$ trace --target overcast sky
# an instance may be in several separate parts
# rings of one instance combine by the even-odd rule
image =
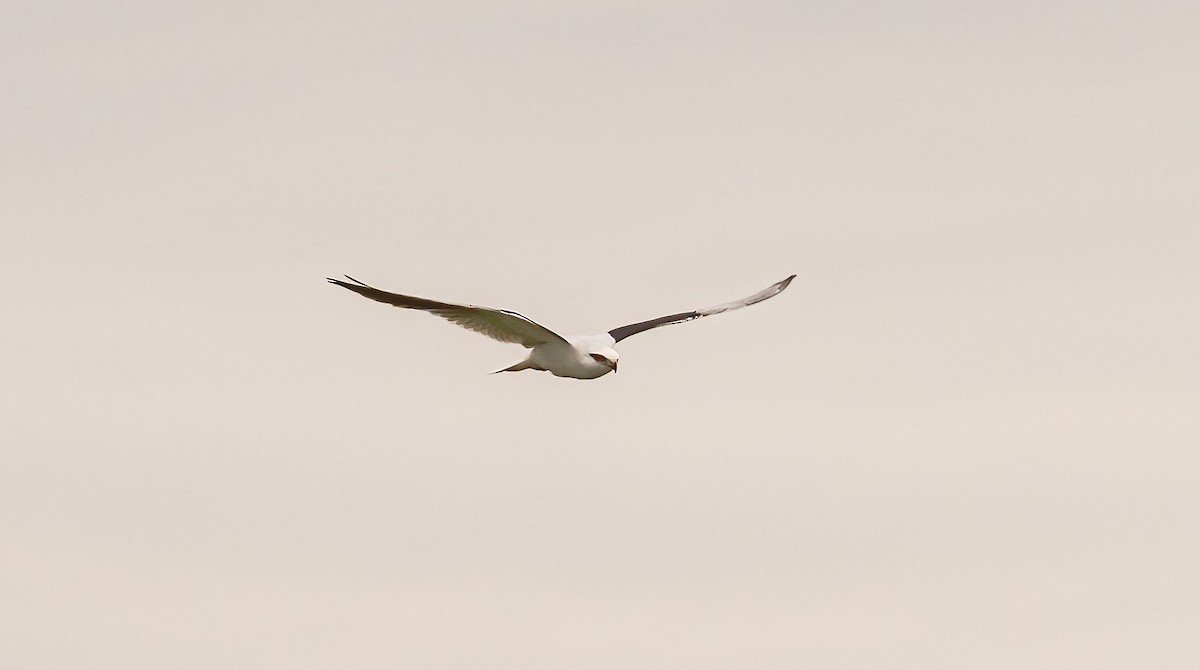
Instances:
[[[1200,664],[1200,7],[1195,2],[662,2],[49,2],[8,2],[0,29],[0,656],[4,668],[640,668],[1197,668]],[[378,305],[324,282],[342,272],[399,293],[513,309],[565,334],[587,333],[744,296],[796,272],[789,291],[751,309],[642,334],[621,343],[620,373],[585,382],[531,372],[488,376],[525,354],[426,315]]]

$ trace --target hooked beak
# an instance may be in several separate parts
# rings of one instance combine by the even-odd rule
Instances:
[[[612,368],[614,373],[617,372],[618,361],[612,361]]]

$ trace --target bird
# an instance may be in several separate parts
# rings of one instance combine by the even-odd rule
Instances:
[[[563,336],[514,311],[432,300],[384,291],[346,275],[346,280],[326,277],[328,282],[347,289],[372,300],[402,308],[426,311],[460,326],[502,342],[519,344],[530,350],[526,359],[492,374],[527,370],[546,371],[557,377],[591,380],[618,370],[619,353],[612,346],[628,337],[654,328],[681,323],[750,306],[773,297],[784,291],[797,275],[793,274],[748,297],[710,307],[672,314],[619,327],[598,335],[576,336]]]

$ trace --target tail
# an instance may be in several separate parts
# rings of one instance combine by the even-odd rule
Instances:
[[[528,360],[524,360],[509,367],[504,369],[498,370],[490,374],[496,374],[504,372],[514,372],[529,369],[543,371],[546,369],[532,363]]]

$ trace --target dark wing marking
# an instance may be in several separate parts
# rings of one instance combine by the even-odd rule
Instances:
[[[620,327],[609,331],[609,335],[613,338],[614,342],[618,342],[630,336],[644,331],[662,326],[681,323],[703,317],[743,308],[771,298],[784,290],[796,276],[794,274],[749,297],[707,308],[665,316]]]
[[[373,300],[407,309],[423,310],[448,320],[460,326],[503,342],[516,343],[528,348],[554,340],[566,341],[560,335],[515,312],[491,308],[442,302],[388,292],[372,287],[345,274],[349,282],[327,277],[329,282],[355,292]]]

